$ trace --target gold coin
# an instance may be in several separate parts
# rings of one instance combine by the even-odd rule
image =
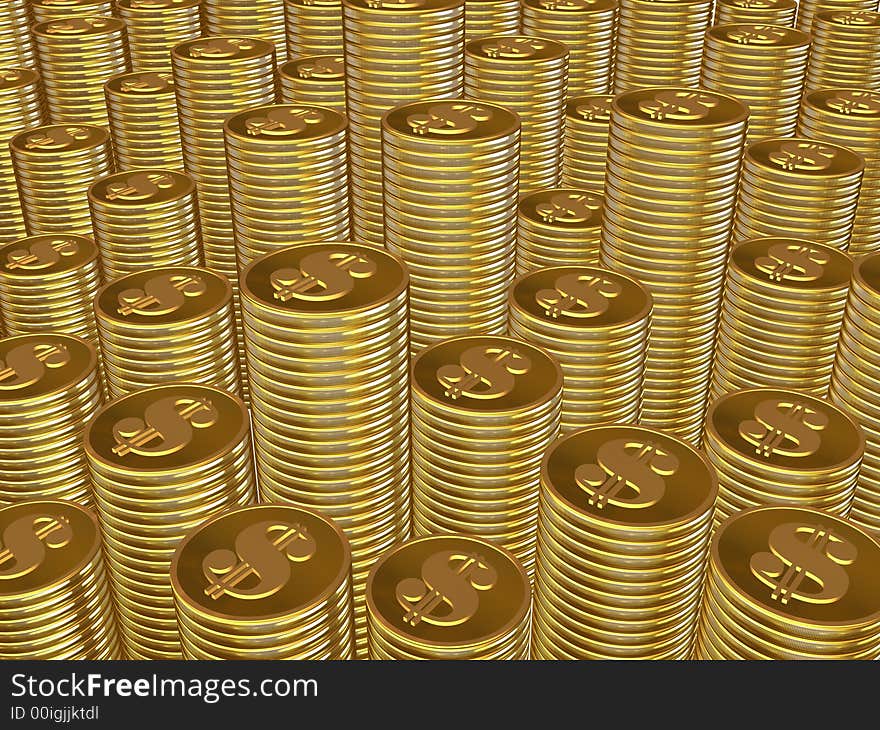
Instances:
[[[340,55],[305,55],[295,57],[278,67],[281,102],[285,104],[312,104],[331,109],[343,115],[346,115],[345,75],[344,57]]]
[[[286,17],[286,38],[287,58],[292,59],[312,55],[341,55],[343,50],[342,13],[342,0],[283,0]]]
[[[171,72],[171,49],[179,43],[201,36],[200,0],[117,0],[115,4],[118,15],[125,22],[133,70],[137,72]]]
[[[797,28],[805,32],[821,32],[825,21],[830,20],[835,24],[860,26],[869,25],[877,25],[878,13],[874,12],[878,7],[868,0],[847,0],[843,2],[839,0],[805,0],[799,4],[798,11]],[[876,37],[865,33],[863,28],[859,35],[867,40]]]
[[[827,8],[824,3],[815,14],[811,25],[806,28],[812,35],[812,45],[805,86],[805,92],[844,87],[875,91],[880,83],[880,45],[877,41],[877,32],[880,27],[880,14],[872,3],[858,2],[849,3],[837,9]]]
[[[204,20],[205,35],[217,37],[223,36],[230,37],[240,36],[263,39],[274,45],[276,57],[282,62],[286,60],[285,29],[285,0],[250,0],[245,4],[227,2],[223,0],[201,0],[202,15]]]
[[[484,36],[515,34],[520,31],[520,4],[518,0],[465,0],[465,43]]]
[[[606,94],[570,96],[566,104],[565,129],[563,149],[562,176],[562,185],[566,187],[600,191],[604,189],[609,127],[613,96]]]
[[[105,16],[117,15],[114,9],[113,0],[30,0],[31,9],[34,17],[33,23],[41,23],[53,20],[63,20],[74,17]]]
[[[29,30],[34,21],[30,0],[8,0],[0,10],[0,60],[0,68],[24,68],[33,69],[36,64],[33,45],[33,40]]]
[[[797,0],[718,0],[715,5],[714,25],[722,25],[736,23],[750,23],[790,27],[794,26],[797,7]]]

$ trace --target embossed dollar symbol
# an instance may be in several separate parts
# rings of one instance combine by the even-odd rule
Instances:
[[[770,246],[767,255],[755,258],[755,265],[757,269],[767,274],[771,280],[780,282],[786,280],[806,282],[818,280],[824,274],[824,266],[829,260],[825,253],[806,244],[788,243],[778,243]]]
[[[65,517],[40,513],[35,513],[15,519],[3,530],[2,541],[3,548],[0,552],[0,580],[19,578],[36,570],[44,561],[46,554],[46,548],[57,549],[67,546],[74,536],[68,521]]]
[[[665,493],[666,484],[665,479],[675,474],[679,465],[679,459],[654,442],[621,438],[607,441],[600,446],[597,452],[596,463],[584,464],[577,467],[574,474],[577,485],[589,495],[588,504],[602,510],[608,504],[626,508],[646,508],[657,504]]]
[[[750,419],[741,422],[738,429],[741,437],[754,446],[756,454],[767,458],[774,454],[793,457],[806,457],[816,452],[822,443],[818,432],[824,430],[828,423],[828,416],[803,402],[768,399],[761,402],[756,406],[754,420]]]
[[[424,7],[425,0],[366,0],[367,6],[371,8],[409,9]]]
[[[45,343],[28,343],[16,346],[7,353],[5,363],[0,359],[0,390],[14,390],[24,388],[37,383],[43,376],[47,368],[56,369],[67,365],[71,359],[70,353],[64,345],[47,342]]]
[[[474,131],[481,122],[489,121],[493,117],[491,109],[481,105],[472,103],[463,103],[445,102],[436,104],[430,106],[425,113],[414,113],[407,116],[407,123],[415,134],[425,135],[429,134],[452,135],[459,135]]]
[[[480,598],[478,591],[487,591],[494,587],[497,581],[497,571],[479,554],[465,554],[451,550],[444,550],[433,554],[424,561],[421,570],[421,578],[404,578],[396,585],[396,595],[398,602],[405,611],[403,618],[404,623],[415,627],[420,621],[437,626],[454,626],[464,624],[478,611]]]
[[[437,370],[436,377],[445,390],[445,395],[455,400],[463,396],[475,399],[485,400],[499,398],[511,392],[515,385],[515,377],[529,372],[532,361],[512,348],[485,346],[475,346],[464,351],[460,357],[460,365],[444,365]]]
[[[131,8],[140,8],[163,9],[172,7],[176,5],[182,4],[184,0],[131,0]]]
[[[536,39],[530,38],[497,38],[482,44],[481,49],[485,55],[491,58],[505,58],[518,59],[531,58],[539,51],[545,48],[546,43]]]
[[[310,78],[328,80],[334,80],[344,77],[344,61],[343,57],[335,57],[331,59],[321,59],[305,63],[297,68],[297,73],[300,78]]]
[[[791,140],[780,143],[778,150],[770,152],[768,156],[770,161],[789,171],[799,170],[806,171],[820,171],[826,169],[830,166],[836,155],[834,148],[814,142]]]
[[[71,239],[57,238],[59,239],[42,239],[32,243],[29,249],[15,249],[7,254],[6,268],[12,270],[20,269],[27,270],[39,270],[49,268],[58,263],[62,257],[67,257],[75,255],[79,249],[77,242]]]
[[[619,283],[603,277],[589,274],[568,273],[558,277],[554,285],[555,289],[541,289],[536,294],[536,301],[550,318],[557,318],[561,315],[578,318],[588,318],[597,316],[607,311],[610,299],[617,297],[623,291]]]
[[[762,25],[741,25],[733,28],[726,33],[727,37],[735,42],[745,45],[775,45],[785,39],[786,35],[786,30],[772,26]]]
[[[107,185],[106,194],[106,199],[111,200],[138,201],[151,199],[159,194],[160,190],[174,187],[174,178],[164,173],[154,173],[140,172],[127,177],[124,181],[115,181]]]
[[[570,10],[582,10],[591,7],[597,0],[541,0],[540,5],[543,8],[549,10],[559,10],[563,11]]]
[[[117,312],[124,317],[134,313],[149,316],[155,316],[173,313],[184,305],[186,298],[198,297],[207,291],[207,283],[200,276],[163,274],[152,278],[146,281],[143,289],[128,289],[118,295],[119,306]]]
[[[235,38],[211,38],[192,46],[189,51],[191,57],[198,58],[202,57],[207,58],[228,58],[236,56],[241,52],[254,49],[255,45],[253,41],[249,39]]]
[[[665,90],[657,92],[651,99],[639,101],[638,108],[652,118],[658,120],[670,119],[675,120],[698,120],[706,118],[712,108],[716,106],[718,102],[715,97],[698,91],[686,91]]]
[[[170,73],[145,72],[124,80],[120,84],[120,90],[127,93],[131,92],[150,93],[161,91],[173,85],[173,77]]]
[[[112,449],[113,453],[122,456],[133,453],[143,456],[166,456],[181,450],[191,442],[193,435],[193,428],[207,428],[215,424],[219,418],[216,408],[209,400],[183,397],[165,397],[154,402],[146,407],[143,419],[136,417],[123,418],[113,426],[113,434],[116,444]]]
[[[71,147],[78,141],[84,141],[89,139],[90,135],[89,131],[82,127],[71,126],[67,127],[51,127],[28,136],[25,142],[26,149],[55,150],[65,149]]]
[[[597,99],[577,106],[576,111],[582,118],[588,121],[606,121],[610,120],[611,108],[611,99]]]
[[[377,266],[373,260],[363,255],[344,252],[335,252],[327,250],[311,253],[303,257],[298,271],[289,267],[277,270],[271,274],[270,281],[274,291],[273,297],[283,302],[295,298],[311,301],[329,301],[341,298],[353,290],[356,279],[366,279],[376,274]]]
[[[827,107],[844,114],[853,115],[874,116],[880,114],[880,94],[871,91],[850,89],[839,91],[833,96],[828,98],[826,102]]]
[[[241,530],[235,539],[235,551],[224,549],[214,550],[205,557],[202,564],[204,574],[209,584],[204,590],[205,595],[215,600],[225,595],[247,600],[255,600],[268,597],[280,591],[291,579],[291,564],[307,561],[316,553],[316,541],[302,525],[273,521],[262,521]],[[251,586],[242,586],[249,581]]]
[[[823,526],[798,523],[786,523],[777,526],[771,532],[768,539],[769,552],[755,553],[750,560],[750,569],[755,577],[772,589],[771,598],[786,606],[792,599],[811,604],[831,604],[844,597],[849,587],[849,576],[844,566],[852,564],[857,556],[857,547]]]
[[[90,32],[94,30],[100,30],[108,26],[108,21],[100,17],[86,18],[74,17],[53,22],[48,25],[45,30],[48,34],[69,35],[79,35]]]
[[[557,193],[551,197],[549,201],[543,202],[536,205],[536,212],[546,223],[583,223],[589,220],[594,212],[602,209],[601,201],[597,198],[588,194],[576,193]]]
[[[873,18],[869,14],[862,11],[852,10],[836,14],[831,17],[832,21],[844,25],[859,25],[864,26],[873,24]]]
[[[324,115],[317,109],[300,108],[296,109],[286,108],[276,108],[268,111],[265,117],[251,117],[244,122],[248,134],[254,136],[264,134],[268,136],[290,136],[298,134],[306,130],[309,125],[317,124],[324,120]]]
[[[772,0],[735,0],[733,4],[742,8],[759,8],[764,9],[773,7],[773,3]]]
[[[0,80],[5,81],[11,83],[18,82],[22,77],[22,73],[15,69],[5,69],[0,72]]]

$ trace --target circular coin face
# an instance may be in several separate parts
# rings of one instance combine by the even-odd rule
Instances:
[[[253,108],[231,116],[225,123],[225,128],[229,134],[252,141],[276,145],[289,140],[295,143],[299,141],[335,135],[344,130],[347,125],[346,117],[338,112],[318,106],[299,104],[280,104]]]
[[[476,58],[494,60],[507,64],[520,62],[533,63],[537,61],[558,60],[566,58],[569,54],[568,48],[562,43],[548,39],[527,36],[505,35],[479,38],[470,41],[465,44],[465,54]]]
[[[619,6],[617,0],[523,0],[523,5],[533,10],[550,14],[550,15],[567,14],[577,17],[578,13],[582,15],[587,13],[602,12],[615,9]]]
[[[123,73],[113,77],[107,81],[106,86],[109,91],[123,94],[127,96],[137,97],[152,96],[174,93],[173,75],[168,73],[149,71],[136,71]]]
[[[864,169],[864,159],[857,153],[847,148],[826,142],[803,138],[775,138],[760,141],[748,146],[745,152],[746,164],[750,161],[759,166],[780,173],[788,173],[799,178],[825,178],[854,176]]]
[[[51,394],[68,389],[81,381],[97,368],[97,352],[91,345],[78,337],[60,334],[40,334],[21,335],[0,339],[0,404],[7,406],[20,403],[25,406],[29,401],[36,405]]]
[[[80,124],[56,124],[25,130],[14,136],[10,141],[10,146],[18,152],[31,155],[60,157],[68,154],[101,146],[109,142],[109,132],[105,128],[92,125]]]
[[[566,116],[577,121],[604,123],[609,123],[614,95],[587,95],[570,98],[566,104]]]
[[[567,231],[589,230],[601,227],[604,199],[601,193],[571,188],[559,188],[528,193],[521,198],[518,207],[519,214],[529,221],[551,228],[556,228]]]
[[[195,193],[194,181],[187,175],[172,170],[156,169],[142,169],[125,171],[107,176],[93,183],[88,192],[90,199],[98,202],[105,206],[134,207],[159,206]]]
[[[814,16],[814,20],[818,18],[820,21],[829,22],[839,26],[850,26],[855,30],[880,27],[880,13],[872,11],[852,9],[854,10],[828,10],[819,12]]]
[[[430,99],[403,105],[395,108],[384,115],[382,122],[384,128],[389,131],[417,138],[426,142],[447,143],[474,140],[489,140],[507,137],[515,133],[521,126],[515,114],[499,106],[481,101]]]
[[[117,7],[128,10],[139,11],[144,11],[144,17],[150,11],[171,9],[176,10],[182,10],[199,6],[201,0],[116,0]]]
[[[23,88],[35,84],[39,80],[39,76],[37,72],[30,69],[18,68],[4,68],[0,70],[0,92]]]
[[[657,127],[707,129],[732,125],[745,122],[748,116],[748,109],[743,103],[731,97],[704,90],[669,87],[639,89],[623,93],[615,97],[612,106],[613,110],[624,117],[643,123],[654,123]]]
[[[461,3],[456,0],[343,0],[342,5],[346,8],[364,10],[383,15],[394,13],[405,15],[436,11],[454,11],[461,8]],[[311,4],[309,0],[298,0],[298,4],[307,5]],[[326,0],[321,4],[327,4]]]
[[[748,47],[749,51],[758,52],[762,49],[804,47],[808,47],[810,40],[809,34],[788,27],[762,24],[742,23],[712,26],[708,31],[709,37],[736,46]]]
[[[98,255],[98,249],[91,238],[73,234],[50,234],[28,237],[0,247],[0,279],[19,279],[33,281],[35,284],[44,277],[48,278],[65,272],[77,270],[85,264],[94,261]]]
[[[824,627],[862,625],[880,620],[880,593],[876,589],[876,577],[880,564],[880,545],[872,538],[848,521],[817,510],[791,507],[757,507],[737,513],[719,526],[712,540],[711,558],[726,586],[760,610],[795,623]]]
[[[782,237],[766,237],[746,241],[734,247],[731,252],[730,265],[750,278],[778,286],[781,290],[816,292],[846,288],[851,280],[853,267],[851,258],[836,248],[804,240]]]
[[[32,31],[34,35],[48,38],[56,42],[61,39],[69,38],[76,41],[85,36],[90,36],[120,33],[126,28],[124,21],[116,18],[101,16],[93,17],[73,17],[46,21],[33,26]]]
[[[526,619],[530,603],[529,580],[523,568],[510,553],[486,541],[464,536],[432,536],[407,542],[385,553],[369,573],[366,591],[369,612],[385,630],[422,647],[451,648],[484,644],[507,634]]]
[[[173,48],[172,56],[182,59],[189,64],[199,61],[217,66],[232,61],[244,61],[272,55],[274,48],[272,43],[262,39],[250,37],[218,36],[184,41]]]
[[[345,78],[344,57],[340,56],[324,55],[326,56],[306,56],[289,61],[280,66],[279,71],[282,75],[299,79],[303,81],[311,81],[323,83],[334,81],[340,81]]]
[[[823,89],[811,92],[805,95],[803,103],[807,109],[815,109],[849,119],[851,124],[868,123],[869,119],[875,124],[880,118],[880,92],[856,88],[836,88],[834,89]]]
[[[229,623],[283,619],[324,603],[349,576],[351,561],[348,543],[341,530],[328,519],[312,512],[288,506],[274,505],[258,505],[226,512],[206,522],[184,539],[177,550],[171,564],[171,581],[176,594],[193,611]]]

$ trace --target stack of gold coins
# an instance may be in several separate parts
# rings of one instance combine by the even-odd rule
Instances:
[[[748,115],[747,106],[735,99],[707,91],[667,88],[628,92],[615,98],[613,102],[606,181],[601,256],[602,265],[630,276],[649,288],[654,302],[640,424],[667,430],[694,443],[699,442],[708,391],[714,342],[722,293],[733,209]]]
[[[0,612],[5,617],[0,635],[0,660],[22,659],[122,659],[112,601],[101,549],[101,538],[97,519],[91,511],[71,502],[47,500],[24,502],[0,509]]]
[[[600,191],[604,190],[604,185],[612,95],[589,95],[577,97],[570,97],[566,104],[566,110],[561,184],[566,187]]]
[[[810,34],[787,27],[746,23],[713,26],[708,30],[704,49],[700,85],[705,89],[730,95],[747,104],[750,110],[747,143],[770,137],[791,136],[795,131],[810,46]]]
[[[49,120],[53,123],[93,124],[107,127],[109,120],[102,86],[111,76],[131,70],[125,23],[119,19],[106,16],[92,16],[49,21],[36,24],[33,29],[37,59],[47,101]]]
[[[108,282],[131,272],[158,266],[200,266],[202,259],[201,244],[195,186],[191,178],[183,173],[159,168],[149,168],[122,172],[99,178],[88,188],[88,201],[90,206],[95,239],[100,251],[103,270]]]
[[[367,590],[369,630],[369,658],[389,660],[447,659],[470,660],[523,660],[528,658],[531,593],[528,576],[514,555],[490,542],[463,535],[443,535],[411,540],[382,555],[371,570]]]
[[[109,117],[109,124],[118,170],[126,170],[154,167],[182,170],[184,165],[173,80],[171,73],[134,71],[112,77],[105,85],[105,94]]]
[[[805,85],[805,92],[823,89],[841,87],[880,90],[880,12],[873,12],[876,8],[876,2],[868,10],[847,9],[818,13],[810,30],[812,34],[812,43]]]
[[[26,228],[29,235],[48,233],[91,235],[92,229],[87,191],[94,178],[112,173],[115,168],[109,132],[103,127],[81,124],[43,126],[22,131],[10,140],[13,165]]]
[[[412,377],[412,465],[413,533],[417,536],[450,532],[472,535],[494,541],[512,552],[529,572],[533,571],[537,509],[537,492],[542,454],[559,433],[562,402],[563,373],[558,363],[544,350],[515,338],[479,336],[448,339],[427,349],[414,359]]]
[[[816,34],[829,19],[835,24],[855,26],[874,26],[874,30],[865,33],[865,27],[861,28],[859,34],[860,38],[876,39],[876,20],[877,0],[803,0],[799,3],[797,23],[797,28],[803,31]],[[857,63],[861,66],[867,59],[861,57]]]
[[[515,271],[517,178],[519,161],[519,123],[515,114],[495,105],[462,101],[425,100],[396,108],[383,118],[383,157],[386,246],[405,261],[411,274],[410,335],[413,352],[446,337],[475,333],[502,334],[506,331],[506,293]]]
[[[297,57],[279,66],[278,70],[281,102],[286,104],[297,103],[312,104],[332,109],[344,115],[347,113],[345,91],[345,75],[344,58],[340,56],[313,56]]]
[[[620,0],[618,26],[615,44],[614,94],[645,87],[664,86],[698,87],[705,33],[709,26],[712,13],[712,0]]]
[[[680,659],[689,657],[694,636],[717,487],[715,472],[699,450],[661,431],[630,425],[592,427],[574,432],[555,442],[542,463],[532,643],[533,659]]]
[[[825,142],[837,142],[860,154],[865,159],[865,169],[848,251],[851,255],[856,256],[880,249],[880,141],[880,92],[857,88],[837,88],[810,92],[804,95],[797,131],[800,135]]]
[[[206,520],[231,508],[253,503],[256,491],[248,415],[242,400],[217,389],[196,384],[175,384],[147,388],[107,404],[90,422],[85,433],[85,443],[104,540],[104,549],[116,603],[124,647],[129,659],[181,659],[182,653],[170,577],[171,558],[181,539]]]
[[[465,0],[465,42],[486,36],[516,34],[520,28],[520,0]]]
[[[179,43],[199,37],[201,33],[200,0],[115,0],[120,18],[126,22],[132,68],[136,71],[161,71],[170,72],[171,66],[170,50]]]
[[[877,390],[877,383],[880,378],[880,306],[880,252],[863,256],[855,262],[852,281],[828,396],[831,401],[844,408],[858,421],[866,436],[865,454],[849,519],[880,533],[880,397]]]
[[[613,71],[614,42],[619,4],[618,0],[522,0],[522,33],[528,36],[553,39],[566,45],[570,52],[568,75],[568,95],[607,94],[611,90]]]
[[[284,0],[246,0],[242,2],[231,2],[227,0],[200,0],[206,36],[224,37],[242,37],[259,38],[274,45],[276,58],[282,61],[286,60],[285,23],[285,15]]]
[[[250,108],[231,117],[224,124],[236,251],[239,270],[243,270],[250,262],[266,253],[298,243],[347,240],[349,236],[349,195],[347,157],[347,120],[343,114],[322,107],[300,104],[280,104]]]
[[[259,505],[225,512],[201,524],[180,543],[171,562],[171,580],[185,659],[327,659],[332,660],[351,659],[353,651],[352,617],[351,554],[347,539],[332,521],[311,511],[280,505]]]
[[[696,659],[792,660],[801,659],[877,659],[880,655],[880,593],[876,589],[876,575],[880,565],[880,543],[848,521],[815,509],[791,507],[760,507],[738,513],[719,527],[712,541],[695,650]]]
[[[177,266],[146,269],[116,279],[102,289],[95,298],[94,306],[104,359],[104,368],[109,398],[117,398],[140,389],[169,382],[184,382],[211,385],[239,396],[241,392],[237,351],[230,346],[235,336],[231,285],[225,276],[205,269]]]
[[[345,35],[346,96],[348,105],[353,228],[355,240],[381,247],[386,236],[382,196],[382,116],[394,107],[428,97],[459,98],[463,91],[464,0],[412,0],[404,4],[390,0],[343,0],[343,20]],[[431,164],[445,169],[448,161],[432,159]],[[469,163],[463,160],[460,166],[467,167]],[[442,235],[433,230],[428,235]],[[421,179],[415,188],[421,190]],[[439,212],[432,207],[432,216]]]
[[[50,234],[22,239],[0,248],[0,316],[9,335],[46,332],[48,327],[51,331],[77,336],[97,347],[99,343],[92,302],[101,284],[101,271],[97,246],[90,237],[74,235]]]
[[[39,75],[31,69],[19,68],[1,68],[0,73],[0,138],[6,143],[16,132],[46,124],[46,110]],[[26,235],[26,229],[14,173],[10,148],[3,143],[0,147],[0,220],[4,221],[0,235],[0,245],[13,241]]]
[[[55,20],[62,20],[74,17],[114,16],[114,0],[30,0],[35,24]]]
[[[343,50],[342,5],[341,0],[284,0],[285,12],[287,57],[291,59],[308,55],[341,55]]]
[[[778,504],[819,509],[845,517],[850,510],[865,446],[865,437],[856,422],[840,408],[825,400],[796,391],[770,388],[755,388],[734,391],[719,398],[711,404],[707,412],[704,451],[718,473],[719,487],[715,515],[716,525],[737,512],[755,506]]]
[[[731,250],[716,342],[710,393],[710,401],[738,388],[783,386],[821,398],[827,393],[852,272],[852,262],[848,255],[832,247],[792,238],[758,238],[739,244]]]
[[[794,27],[797,8],[797,0],[716,0],[715,6],[714,25],[720,25],[738,23],[752,23],[790,27]]]
[[[257,464],[262,500],[317,509],[335,520],[346,533],[352,547],[356,649],[359,657],[366,656],[365,580],[376,556],[409,535],[409,412],[408,277],[403,262],[384,251],[358,244],[329,242],[289,247],[259,258],[242,271],[241,290]]]
[[[7,0],[0,7],[0,68],[14,67],[19,68],[34,68],[36,64],[33,46],[33,40],[29,31],[30,27],[33,23],[32,9],[29,0]]]
[[[750,145],[745,150],[734,221],[732,242],[737,243],[753,238],[768,236],[788,236],[847,250],[853,227],[865,164],[860,154],[840,145],[803,137],[767,139]]]
[[[546,349],[560,364],[564,375],[561,427],[563,433],[579,428],[595,425],[638,422],[652,303],[651,296],[647,289],[631,278],[602,269],[582,266],[562,266],[540,269],[517,279],[510,289],[510,335]]]
[[[0,505],[38,498],[72,500],[89,506],[93,498],[82,442],[82,434],[86,423],[101,406],[102,394],[96,349],[84,340],[70,335],[42,333],[14,336],[0,340],[0,472],[4,473],[0,487]]]
[[[596,266],[599,262],[600,236],[603,206],[603,195],[598,191],[572,188],[553,188],[523,195],[518,205],[516,259],[516,275],[520,276],[536,269],[555,266]]]
[[[465,96],[470,99],[495,103],[517,114],[521,123],[521,144],[519,186],[520,194],[560,185],[569,52],[563,43],[541,38],[518,36],[493,36],[468,42],[465,47]]]

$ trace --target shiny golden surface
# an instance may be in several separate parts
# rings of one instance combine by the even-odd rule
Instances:
[[[880,90],[880,12],[873,12],[877,9],[876,2],[846,2],[842,9],[817,12],[810,28],[812,43],[805,88],[807,92],[828,88],[851,87]]]
[[[63,20],[74,17],[107,16],[117,15],[114,8],[115,0],[29,0],[34,18],[33,23],[40,23],[55,20]]]
[[[115,4],[119,17],[125,21],[133,71],[171,72],[171,49],[179,43],[201,36],[201,14],[202,0],[116,0]]]
[[[486,36],[497,35],[516,34],[520,29],[520,23],[521,5],[520,0],[465,0],[465,42]]]
[[[285,0],[248,0],[244,3],[227,0],[200,0],[204,25],[205,36],[247,37],[260,38],[274,45],[276,58],[283,62],[286,58],[285,31]]]
[[[309,55],[293,58],[277,68],[280,85],[280,102],[287,104],[296,103],[316,105],[331,109],[343,115],[347,113],[346,107],[344,59],[342,55]]]
[[[871,0],[800,0],[798,8],[797,27],[800,30],[813,33],[822,28],[823,18],[827,19],[832,15],[839,16],[832,21],[837,24],[864,26],[864,14],[876,17],[877,4]]]
[[[797,8],[797,0],[717,0],[715,6],[714,25],[721,25],[735,23],[749,23],[794,27]]]
[[[602,191],[604,187],[612,95],[601,94],[570,97],[566,104],[565,126],[561,184],[565,187]]]
[[[0,6],[0,68],[17,67],[35,69],[36,61],[33,45],[33,39],[28,31],[34,20],[30,0],[8,0]]]
[[[292,59],[309,55],[341,55],[343,50],[342,7],[341,0],[283,0],[286,20],[286,40],[287,58]]]

